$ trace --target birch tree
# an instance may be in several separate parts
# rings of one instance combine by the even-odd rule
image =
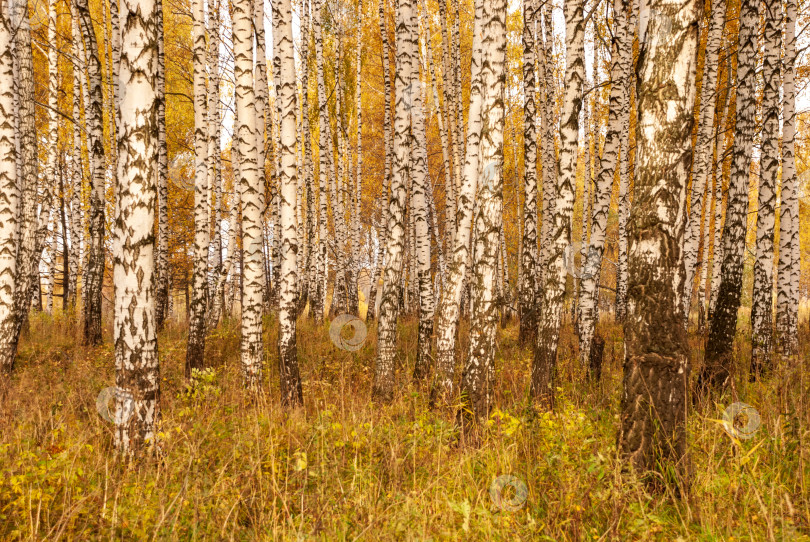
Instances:
[[[764,43],[763,70],[764,87],[762,100],[763,126],[762,146],[756,229],[756,258],[754,264],[754,282],[751,313],[752,341],[751,374],[755,377],[761,372],[770,368],[770,355],[772,348],[773,264],[774,250],[775,204],[779,170],[779,125],[780,55],[781,47],[782,7],[780,2],[763,2],[765,20],[763,36]]]
[[[537,171],[536,107],[534,101],[535,95],[535,72],[534,45],[536,0],[523,0],[523,40],[524,136],[524,209],[521,263],[520,300],[520,323],[519,336],[521,341],[532,343],[536,335],[537,327],[535,294],[537,289],[535,281],[537,250]]]
[[[158,192],[158,243],[156,272],[157,280],[155,299],[156,311],[156,327],[160,331],[168,315],[169,293],[168,289],[169,275],[168,250],[169,233],[168,222],[168,154],[166,138],[166,94],[165,53],[162,0],[156,0],[157,34],[158,51],[157,56],[157,71],[156,90],[157,94],[158,156],[157,186]]]
[[[642,14],[659,14],[643,18],[639,33],[640,54],[637,71],[638,135],[634,201],[629,222],[629,262],[628,315],[624,326],[626,341],[620,427],[618,441],[620,452],[638,471],[658,470],[663,474],[671,463],[680,473],[685,473],[687,392],[689,388],[689,365],[687,335],[681,307],[683,279],[681,246],[685,228],[686,190],[692,153],[691,140],[695,94],[695,76],[699,38],[699,1],[683,0],[675,4],[658,0],[642,1]],[[663,134],[679,134],[673,138]]]
[[[732,360],[732,347],[737,325],[737,314],[740,302],[747,221],[748,185],[750,173],[751,155],[756,124],[755,64],[756,60],[759,3],[754,0],[743,0],[740,9],[740,22],[737,65],[738,83],[736,93],[736,112],[734,144],[728,194],[728,201],[722,239],[722,269],[716,305],[711,318],[709,336],[705,353],[705,363],[698,380],[699,390],[718,389],[725,386],[730,375]]]
[[[87,264],[83,277],[83,341],[89,345],[99,345],[102,340],[101,314],[102,306],[102,292],[105,254],[104,247],[105,217],[104,178],[103,105],[101,65],[98,53],[98,47],[87,0],[74,0],[77,8],[79,20],[86,49],[87,61],[89,109],[86,110],[90,149],[89,148],[91,170],[88,215],[89,236]]]
[[[409,155],[411,151],[410,138],[410,112],[413,102],[414,40],[416,36],[412,26],[416,20],[414,3],[410,0],[397,0],[397,46],[395,88],[396,100],[395,104],[393,173],[389,205],[388,236],[386,246],[384,278],[378,325],[378,348],[373,381],[372,396],[379,401],[388,402],[392,400],[394,391],[394,365],[396,350],[396,337],[399,308],[400,284],[403,271],[405,225],[404,221],[407,179],[410,173]]]
[[[482,18],[483,0],[476,0],[476,9],[474,22],[471,67],[471,81],[466,140],[466,154],[458,195],[458,202],[456,214],[456,232],[452,255],[448,255],[449,262],[443,294],[439,309],[439,318],[436,333],[436,367],[435,380],[431,394],[431,403],[451,400],[454,388],[456,335],[459,323],[462,293],[470,259],[470,245],[473,208],[477,187],[480,157],[478,152],[481,133],[481,111],[483,104],[484,88],[482,58]]]
[[[560,128],[560,152],[556,177],[557,196],[552,209],[550,204],[548,259],[542,262],[541,274],[543,291],[531,378],[531,395],[547,406],[553,406],[557,350],[566,276],[566,268],[564,264],[564,250],[570,239],[570,222],[574,204],[576,165],[578,149],[579,114],[582,101],[581,95],[584,76],[584,35],[583,6],[580,0],[566,0],[564,6],[566,26],[566,66]]]
[[[206,118],[206,108],[207,96],[205,74],[206,45],[205,36],[205,0],[195,0],[193,18],[193,56],[194,122],[194,143],[195,163],[194,184],[194,240],[192,282],[192,295],[189,316],[189,330],[185,369],[186,378],[191,377],[194,370],[202,369],[204,365],[206,323],[205,317],[208,298],[208,265],[210,220],[208,208],[208,173],[207,169],[208,149]]]
[[[244,385],[249,392],[257,392],[261,383],[264,360],[262,333],[262,313],[264,282],[264,275],[262,255],[262,233],[263,189],[257,163],[258,151],[256,145],[257,141],[256,118],[254,106],[252,7],[250,0],[238,0],[233,3],[233,26],[235,97],[237,115],[236,134],[239,160],[239,186],[242,210],[242,280],[241,309],[242,313],[241,334],[241,356]]]
[[[798,352],[798,304],[800,269],[799,234],[799,207],[798,198],[799,188],[796,173],[794,141],[795,133],[795,75],[796,47],[795,26],[797,9],[795,0],[785,0],[785,49],[782,67],[784,91],[782,149],[783,154],[780,223],[779,259],[778,263],[776,317],[777,350],[786,355],[795,356]]]
[[[281,404],[295,407],[303,404],[302,390],[298,367],[296,343],[296,336],[297,238],[297,226],[295,216],[295,209],[297,205],[296,152],[296,83],[291,5],[289,0],[281,0],[273,4],[274,30],[279,32],[278,49],[277,53],[281,60],[279,77],[281,84],[277,91],[281,110],[280,202],[281,266],[279,278],[280,283],[279,324],[279,370],[281,382]]]
[[[469,353],[462,374],[461,393],[464,406],[461,412],[470,412],[478,423],[484,422],[488,417],[493,397],[495,338],[498,320],[498,309],[495,291],[499,257],[503,211],[503,180],[501,170],[503,162],[504,88],[506,80],[505,62],[506,44],[506,0],[484,1],[480,12],[482,37],[481,79],[484,89],[481,110],[481,137],[479,145],[480,160],[483,165],[477,199],[478,203],[475,220],[474,255],[471,282],[471,312]],[[462,413],[462,420],[468,416]]]
[[[120,130],[117,184],[118,211],[113,262],[115,293],[114,335],[117,390],[115,444],[123,453],[134,453],[145,445],[155,445],[160,405],[160,385],[155,314],[154,234],[153,228],[157,195],[156,185],[158,164],[152,159],[158,152],[156,109],[157,105],[158,3],[153,0],[122,0],[123,42],[120,65],[121,95],[118,120]]]
[[[19,206],[19,191],[17,179],[17,149],[15,97],[13,25],[10,2],[0,2],[0,371],[7,372],[12,369],[16,352],[15,343],[15,320],[16,316],[14,308]]]
[[[328,273],[327,250],[327,203],[326,186],[329,176],[329,156],[331,152],[331,143],[324,77],[322,32],[323,16],[323,8],[320,0],[313,0],[313,8],[317,17],[314,27],[314,39],[316,51],[319,130],[319,227],[317,260],[318,278],[315,298],[312,304],[312,313],[316,322],[323,320],[326,303],[326,281]]]

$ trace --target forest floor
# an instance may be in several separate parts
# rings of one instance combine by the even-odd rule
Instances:
[[[0,385],[0,540],[112,539],[123,540],[430,540],[810,540],[810,426],[807,369],[780,367],[770,378],[753,384],[738,375],[732,393],[690,412],[687,432],[693,478],[683,498],[671,483],[652,492],[616,460],[616,443],[621,385],[622,328],[605,321],[600,328],[606,339],[604,372],[599,383],[587,382],[576,361],[571,328],[565,328],[559,351],[558,407],[554,413],[536,412],[526,401],[532,350],[518,345],[515,323],[499,331],[495,373],[495,408],[477,447],[459,445],[453,413],[428,409],[427,389],[410,383],[417,338],[415,319],[405,319],[400,327],[397,399],[387,407],[369,402],[376,342],[374,325],[360,351],[342,351],[330,341],[328,323],[318,326],[300,319],[298,343],[305,407],[291,414],[280,408],[275,348],[268,347],[263,398],[252,403],[241,388],[238,326],[227,321],[208,338],[206,357],[211,368],[189,385],[183,376],[185,328],[172,324],[160,335],[161,393],[160,457],[128,463],[114,456],[112,425],[97,413],[96,400],[101,390],[114,384],[112,341],[97,349],[79,347],[76,327],[64,317],[32,314],[30,329],[22,342],[14,374]],[[749,440],[731,439],[720,421],[724,409],[735,399],[755,406],[762,424]],[[747,365],[749,338],[739,334],[737,348],[739,367]],[[275,345],[275,324],[267,320],[265,345]],[[802,336],[802,360],[810,359],[810,336]],[[700,363],[702,339],[693,336],[694,361]],[[498,482],[507,484],[497,502]],[[466,344],[466,331],[461,330],[461,352]]]

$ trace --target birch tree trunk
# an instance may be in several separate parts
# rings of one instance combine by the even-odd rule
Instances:
[[[723,245],[721,278],[716,305],[712,315],[708,340],[705,353],[705,363],[698,380],[698,388],[702,391],[709,389],[720,389],[727,384],[732,368],[732,348],[737,326],[737,314],[740,302],[747,221],[748,188],[753,141],[756,128],[756,85],[755,76],[758,22],[758,2],[754,0],[743,0],[740,9],[740,23],[737,66],[738,80],[736,99],[735,137],[728,193],[728,202],[722,240]]]
[[[48,41],[50,46],[48,50],[48,137],[47,159],[45,175],[47,184],[55,190],[59,185],[57,177],[57,163],[59,151],[58,146],[58,115],[59,105],[58,101],[59,83],[57,40],[57,15],[56,0],[50,0],[48,4]],[[49,257],[49,273],[46,308],[46,312],[51,313],[53,308],[54,273],[56,265],[55,259],[56,251],[56,216],[54,204],[51,211],[53,222],[53,237],[48,247]]]
[[[194,136],[195,168],[194,197],[194,225],[195,229],[193,258],[192,285],[189,319],[189,329],[185,369],[186,378],[191,377],[194,370],[201,370],[204,366],[206,322],[205,318],[208,300],[208,266],[210,219],[208,207],[208,173],[207,169],[208,149],[206,118],[206,108],[207,96],[205,76],[206,43],[205,38],[205,0],[194,0],[193,27],[193,43]]]
[[[220,97],[219,50],[220,45],[219,30],[219,1],[215,0],[209,7],[209,19],[207,57],[206,63],[208,67],[207,102],[207,154],[208,204],[210,215],[209,225],[210,229],[210,244],[208,252],[209,262],[209,307],[221,301],[213,299],[217,292],[217,284],[223,268],[221,225],[222,199],[221,144],[221,121],[219,107]],[[208,317],[208,321],[216,325],[217,321]]]
[[[415,64],[414,59],[416,31],[412,28],[416,20],[415,5],[411,0],[398,0],[397,4],[396,103],[395,108],[393,174],[389,204],[388,235],[386,247],[384,278],[378,328],[378,348],[372,392],[373,397],[378,401],[389,402],[394,398],[394,366],[396,350],[396,338],[401,278],[404,270],[405,204],[407,195],[406,184],[411,171],[409,160],[411,149],[410,126],[414,95],[413,75]]]
[[[297,83],[295,70],[292,15],[290,0],[281,0],[273,4],[274,30],[279,33],[277,54],[280,58],[280,86],[276,91],[281,110],[280,153],[280,223],[281,247],[280,251],[281,267],[279,277],[280,288],[279,321],[279,369],[281,385],[281,401],[283,405],[294,407],[303,406],[302,390],[297,357],[296,336],[297,238],[297,227],[295,213],[297,202],[296,139],[296,103]]]
[[[314,38],[316,50],[319,121],[319,225],[318,253],[317,257],[318,277],[316,295],[312,305],[312,310],[315,322],[323,320],[326,303],[327,290],[326,285],[328,273],[327,250],[328,222],[326,186],[329,181],[329,164],[331,149],[331,141],[324,78],[322,28],[324,15],[321,0],[313,0],[313,5],[317,18],[314,27]]]
[[[535,74],[534,44],[536,0],[523,0],[523,60],[524,116],[523,126],[524,136],[524,207],[521,264],[522,275],[519,283],[520,291],[520,319],[519,338],[521,342],[532,344],[536,336],[537,326],[535,293],[537,289],[535,280],[537,252],[537,170],[536,108],[534,100],[536,87]]]
[[[482,1],[480,29],[482,34],[481,80],[483,89],[481,110],[481,137],[479,145],[480,162],[482,166],[477,201],[477,212],[475,220],[475,242],[471,281],[471,310],[469,355],[464,366],[461,383],[462,408],[458,416],[463,420],[473,419],[479,425],[487,420],[493,397],[495,340],[498,321],[498,301],[495,293],[503,210],[503,148],[505,63],[506,45],[506,0]]]
[[[754,264],[754,280],[751,315],[752,338],[751,376],[755,377],[771,368],[772,335],[773,273],[776,187],[778,182],[780,155],[778,142],[780,105],[779,101],[782,12],[781,2],[763,2],[765,22],[763,36],[764,42],[763,69],[764,86],[762,103],[763,129],[761,149],[761,161],[756,232],[756,258]]]
[[[564,6],[566,25],[566,61],[565,84],[560,124],[560,155],[557,172],[557,196],[553,209],[548,205],[554,219],[549,221],[549,240],[548,259],[542,262],[543,293],[532,372],[531,392],[533,397],[541,402],[544,406],[553,408],[557,350],[566,278],[566,270],[563,253],[571,237],[570,222],[573,209],[575,190],[576,163],[578,151],[579,113],[582,101],[581,94],[584,75],[584,59],[583,54],[584,38],[583,6],[580,0],[566,0]]]
[[[117,181],[118,211],[113,262],[115,291],[114,332],[117,395],[115,422],[115,443],[122,453],[133,453],[147,445],[154,446],[157,438],[157,423],[160,417],[160,386],[157,335],[155,316],[154,229],[157,171],[158,164],[153,158],[158,152],[156,107],[159,97],[157,90],[158,22],[158,3],[153,0],[123,0],[123,46],[119,72],[122,83],[118,122],[120,130]]]
[[[156,0],[157,34],[158,49],[156,90],[157,94],[158,152],[157,188],[158,192],[158,230],[157,281],[155,298],[156,312],[156,326],[158,330],[162,329],[166,319],[169,315],[169,293],[168,288],[169,282],[168,247],[169,236],[168,221],[168,154],[166,138],[166,103],[165,90],[166,86],[164,33],[162,0]]]
[[[306,202],[306,228],[307,242],[304,254],[304,263],[301,289],[303,298],[298,305],[303,308],[304,304],[309,301],[311,314],[316,295],[317,274],[316,231],[318,224],[318,217],[315,206],[315,192],[312,157],[310,120],[309,115],[309,77],[310,25],[311,17],[309,4],[307,0],[303,0],[303,21],[301,31],[301,78],[302,96],[301,105],[303,144],[305,185],[307,197]]]
[[[84,64],[80,46],[81,36],[75,4],[71,3],[72,53],[74,58],[73,67],[73,87],[72,91],[73,119],[73,138],[71,164],[71,228],[72,234],[71,255],[71,290],[74,294],[71,300],[75,302],[78,298],[78,280],[82,259],[81,239],[85,236],[82,218],[82,189],[84,176],[82,154],[82,131],[80,127],[85,125],[82,115],[83,71]],[[70,314],[75,314],[72,309]]]
[[[16,353],[15,328],[16,313],[14,303],[15,299],[19,205],[20,201],[17,174],[17,136],[15,129],[17,111],[15,107],[14,48],[13,31],[14,27],[10,4],[5,2],[0,5],[0,192],[2,196],[0,200],[0,371],[8,373],[12,370]]]
[[[626,76],[624,69],[632,52],[627,30],[626,3],[621,0],[614,0],[615,33],[612,50],[611,67],[611,87],[609,101],[608,123],[601,157],[598,162],[590,237],[587,254],[581,281],[581,297],[580,302],[581,318],[579,323],[580,343],[580,361],[582,368],[589,365],[591,345],[598,316],[599,283],[606,238],[610,204],[620,148],[624,114],[628,104],[626,96]]]
[[[86,49],[87,59],[89,107],[85,112],[89,135],[91,172],[88,209],[89,237],[88,256],[83,285],[83,340],[86,345],[99,345],[102,341],[102,293],[105,253],[104,249],[105,209],[104,181],[103,106],[101,66],[99,58],[96,37],[87,0],[75,0]]]
[[[681,474],[688,473],[685,460],[687,395],[689,383],[688,343],[682,312],[683,263],[682,242],[685,229],[686,190],[692,153],[691,142],[695,94],[695,78],[699,41],[699,1],[683,0],[675,4],[659,0],[642,0],[642,12],[661,14],[643,21],[639,33],[640,48],[637,86],[638,108],[638,136],[634,199],[629,225],[629,311],[624,327],[626,340],[618,447],[623,456],[640,472],[656,470],[664,476],[671,467]]]
[[[717,68],[719,52],[722,42],[722,33],[725,22],[725,2],[721,0],[712,0],[710,23],[708,32],[701,93],[698,134],[695,146],[696,153],[692,175],[693,180],[691,189],[690,206],[684,243],[684,262],[686,277],[684,296],[684,318],[688,324],[700,238],[701,217],[703,212],[703,197],[709,172],[708,168],[712,147],[711,143],[715,113],[715,100],[717,89]]]
[[[796,50],[795,25],[797,10],[795,0],[786,0],[785,9],[785,50],[782,68],[784,80],[783,131],[782,150],[783,154],[780,220],[780,237],[777,288],[777,309],[776,318],[777,350],[790,357],[798,355],[798,306],[800,267],[799,236],[800,227],[798,195],[800,190],[796,175],[794,140],[795,134],[795,72]]]
[[[263,189],[257,161],[258,154],[257,143],[259,139],[257,135],[253,73],[253,38],[252,25],[253,13],[251,0],[236,0],[233,6],[233,23],[235,99],[238,118],[236,126],[239,162],[239,188],[241,192],[242,220],[242,291],[241,355],[244,385],[249,392],[257,392],[261,384],[264,359],[262,324],[264,277],[262,254],[262,233]]]
[[[431,393],[431,404],[451,401],[454,388],[455,358],[456,337],[459,323],[461,298],[470,259],[470,244],[473,209],[477,187],[480,159],[479,155],[482,121],[481,112],[483,105],[484,88],[482,58],[482,20],[483,0],[476,0],[472,50],[470,100],[466,141],[466,155],[458,195],[458,204],[456,214],[456,232],[452,255],[448,255],[449,263],[443,296],[439,308],[439,319],[436,331],[436,344],[437,348],[435,381]]]
[[[413,269],[418,288],[419,319],[416,364],[414,370],[414,380],[421,380],[429,375],[431,363],[431,342],[435,306],[433,287],[431,277],[431,248],[428,212],[429,191],[432,190],[428,174],[427,151],[427,142],[425,120],[426,87],[420,79],[420,63],[419,25],[417,17],[418,7],[414,5],[411,13],[412,55],[411,91],[413,103],[411,110],[412,128],[412,172],[411,213],[414,225],[414,236],[413,243],[416,255]]]

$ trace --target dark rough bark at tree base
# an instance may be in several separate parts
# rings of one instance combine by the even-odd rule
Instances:
[[[589,355],[589,365],[588,376],[590,380],[597,382],[601,379],[605,341],[600,335],[596,334],[592,339],[591,348]]]

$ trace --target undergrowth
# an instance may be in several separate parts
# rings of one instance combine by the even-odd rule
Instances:
[[[370,403],[376,336],[374,325],[360,351],[339,350],[329,339],[328,327],[300,319],[298,343],[305,407],[291,413],[280,408],[274,321],[267,319],[264,396],[251,402],[240,386],[238,322],[228,320],[208,337],[206,357],[210,367],[187,382],[183,375],[186,335],[178,323],[160,334],[161,390],[160,455],[131,463],[115,456],[111,425],[96,413],[96,396],[115,381],[111,341],[96,349],[81,348],[75,324],[64,317],[35,314],[21,346],[15,372],[0,385],[0,540],[110,539],[127,540],[342,540],[810,540],[810,512],[806,442],[808,438],[807,379],[802,367],[781,367],[764,382],[750,383],[741,375],[723,401],[690,411],[688,433],[692,477],[687,496],[677,498],[669,491],[651,492],[616,460],[622,350],[622,328],[605,321],[600,327],[606,339],[604,373],[599,383],[587,382],[578,365],[572,331],[564,329],[559,354],[558,408],[551,414],[533,409],[527,397],[531,350],[518,344],[515,323],[500,330],[496,355],[495,408],[477,447],[460,446],[453,413],[428,409],[428,389],[411,383],[417,336],[416,321],[406,318],[400,325],[396,399],[389,406]],[[733,440],[719,423],[724,407],[741,400],[757,408],[763,424],[750,440]],[[502,501],[515,506],[498,507],[489,490],[501,475],[513,475],[528,490],[523,503],[517,484],[503,488]],[[695,367],[701,362],[702,339],[691,337]],[[748,362],[744,336],[736,347],[741,368]],[[463,353],[467,335],[462,328],[459,351]]]

